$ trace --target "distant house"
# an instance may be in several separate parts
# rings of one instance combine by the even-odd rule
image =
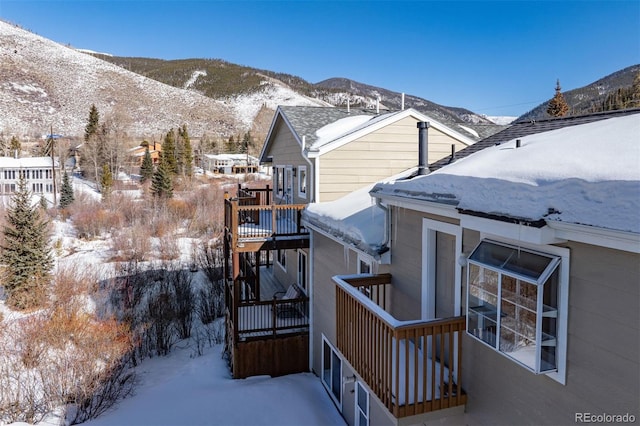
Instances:
[[[427,161],[432,162],[473,144],[473,140],[459,133],[413,109],[390,112],[365,109],[292,106],[279,106],[276,112],[260,156],[261,163],[271,165],[273,169],[276,201],[288,203],[302,203],[331,201],[378,180],[393,175],[416,165],[418,156],[418,144],[415,136],[416,122],[429,121],[431,125],[428,132],[430,142]]]
[[[262,169],[257,158],[246,154],[205,154],[203,157],[203,169],[216,173],[227,174],[252,173],[259,173]]]
[[[352,425],[467,424],[568,424],[582,421],[594,413],[638,418],[640,407],[640,167],[640,110],[559,126],[554,130],[525,133],[511,128],[511,138],[497,136],[501,143],[486,144],[482,150],[440,165],[431,174],[419,175],[408,171],[331,202],[310,205],[303,214],[303,223],[310,231],[309,295],[311,307],[310,364],[347,422]]]
[[[148,148],[153,164],[155,165],[159,162],[160,158],[160,154],[162,150],[162,144],[158,142],[149,143],[145,141],[138,146],[133,148],[129,149],[129,156],[131,160],[132,165],[139,168],[142,164],[145,154],[147,148]]]
[[[53,162],[50,157],[34,157],[26,158],[0,157],[0,195],[12,195],[16,191],[21,175],[26,180],[27,188],[34,194],[39,195],[54,194],[54,189],[59,192],[59,185],[60,179],[57,162]],[[56,174],[56,181],[57,185],[54,184],[54,167]]]

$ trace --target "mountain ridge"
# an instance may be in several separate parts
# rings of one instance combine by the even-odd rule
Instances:
[[[0,116],[0,136],[13,134],[35,138],[50,131],[78,137],[82,136],[91,104],[95,104],[104,119],[126,131],[131,138],[157,138],[170,129],[186,124],[194,138],[209,137],[224,139],[249,131],[259,140],[266,135],[274,112],[278,105],[346,106],[397,110],[411,107],[474,140],[480,140],[504,128],[485,117],[462,107],[444,106],[416,96],[400,93],[337,76],[313,84],[293,75],[234,64],[221,59],[187,59],[169,60],[133,57],[121,57],[65,46],[0,20],[0,107],[5,114]],[[616,83],[601,83],[613,91]]]

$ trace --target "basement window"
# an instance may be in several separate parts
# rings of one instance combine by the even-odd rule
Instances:
[[[485,239],[474,250],[468,259],[467,316],[467,334],[534,372],[538,374],[558,371],[558,339],[567,336],[559,336],[560,272],[561,256],[538,252]]]

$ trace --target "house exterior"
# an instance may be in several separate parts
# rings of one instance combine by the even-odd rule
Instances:
[[[473,144],[473,140],[412,109],[391,112],[351,108],[291,106],[278,106],[260,156],[260,162],[273,166],[275,195],[278,202],[303,203],[331,201],[369,184],[417,165],[418,146],[415,137],[416,122],[430,121],[428,162],[432,162],[451,154],[453,145],[455,152]]]
[[[261,169],[257,158],[246,154],[205,154],[203,157],[203,169],[216,173],[228,174],[247,173],[257,173]]]
[[[0,195],[12,195],[16,190],[21,176],[24,177],[28,188],[33,194],[53,197],[54,191],[59,191],[59,177],[55,170],[58,166],[50,157],[34,157],[26,158],[0,157]],[[54,183],[54,173],[56,179]]]
[[[418,161],[418,145],[415,136],[416,123],[427,117],[411,109],[396,112],[320,107],[278,107],[259,159],[273,168],[273,185],[264,189],[241,189],[237,197],[225,201],[225,277],[227,281],[227,335],[226,350],[234,377],[245,377],[258,374],[278,375],[308,370],[309,348],[308,326],[309,268],[309,232],[301,223],[301,211],[310,203],[323,199],[330,200],[416,165]],[[438,158],[451,152],[451,146],[461,148],[470,145],[471,140],[434,121],[428,132],[432,143],[428,155]],[[256,324],[257,309],[280,313],[278,305],[295,305],[299,315],[286,320],[275,316]],[[294,302],[278,299],[294,285],[298,291]]]
[[[152,162],[154,165],[158,164],[160,158],[160,154],[162,150],[162,144],[158,142],[149,143],[145,141],[138,146],[134,147],[129,150],[129,156],[133,165],[137,167],[141,166],[144,159],[145,153],[148,147]]]
[[[316,372],[348,424],[563,424],[587,422],[636,421],[640,415],[640,216],[640,143],[640,111],[627,111],[558,127],[554,130],[522,134],[511,130],[512,138],[435,168],[429,175],[398,175],[336,201],[309,206],[302,221],[310,231],[310,273],[311,317],[310,368]]]

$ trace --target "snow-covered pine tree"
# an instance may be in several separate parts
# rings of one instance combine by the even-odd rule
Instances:
[[[17,190],[11,198],[11,202],[6,214],[6,224],[3,228],[4,242],[1,248],[0,261],[5,264],[3,285],[7,295],[7,304],[14,308],[23,310],[36,308],[42,305],[45,300],[50,271],[53,265],[53,261],[49,245],[49,237],[46,220],[41,215],[41,211],[38,205],[32,205],[30,192],[23,176],[20,177]]]
[[[144,183],[152,177],[154,172],[153,163],[150,153],[148,145],[147,145],[143,159],[140,169],[141,183]]]
[[[561,93],[561,89],[558,78],[554,96],[549,103],[548,107],[546,112],[553,117],[561,117],[566,115],[569,111],[569,106],[565,100],[563,94]]]
[[[66,170],[63,175],[61,188],[60,193],[59,208],[64,209],[71,205],[75,199],[74,196],[73,188],[70,181],[69,177]]]

